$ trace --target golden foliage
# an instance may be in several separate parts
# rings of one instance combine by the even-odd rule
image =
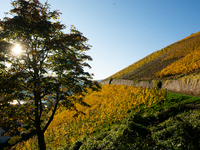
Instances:
[[[200,47],[200,32],[199,32],[192,34],[189,36],[166,47],[149,55],[142,59],[118,72],[111,76],[107,78],[107,80],[111,78],[116,79],[123,78],[121,79],[125,78],[126,75],[130,74],[134,74],[133,72],[137,69],[150,62],[156,59],[160,61],[160,60],[165,61],[169,60],[169,62],[171,62],[170,60],[177,60],[187,56],[189,58],[185,58],[188,59],[193,55],[194,55],[193,51],[198,51]],[[182,70],[184,73],[190,71],[187,69],[179,69]],[[169,67],[168,65],[167,69],[160,71],[163,72],[169,69],[169,68],[173,66],[174,65]],[[193,69],[198,67],[193,64],[193,65]],[[155,74],[158,75],[158,76],[163,73],[161,73],[160,72]],[[172,72],[174,73],[173,74],[176,72],[181,73],[177,70]],[[188,53],[189,54],[192,53],[189,57]],[[171,68],[172,71],[174,69],[172,68]],[[162,62],[157,62],[160,63]],[[183,61],[182,59],[181,61]],[[183,60],[185,61],[187,60]],[[188,62],[184,62],[186,63]],[[188,63],[190,63],[189,61]],[[158,58],[160,59],[157,59]]]
[[[165,100],[166,95],[166,91],[159,91],[155,89],[150,89],[141,87],[137,87],[121,85],[103,85],[101,91],[97,92],[91,92],[85,96],[84,101],[92,107],[81,106],[83,105],[77,104],[78,110],[84,113],[78,113],[74,111],[65,110],[60,113],[56,115],[54,119],[45,133],[45,141],[47,145],[47,148],[52,149],[57,149],[66,146],[83,137],[97,131],[97,133],[104,124],[111,125],[111,124],[119,122],[127,116],[129,110],[135,109],[138,110],[140,104],[144,104],[146,108],[150,106],[159,100]],[[14,148],[18,149],[29,149],[37,147],[37,141],[35,137],[26,142],[20,143]]]
[[[108,79],[113,78],[117,78],[117,79],[126,74],[128,74],[128,73],[133,71],[145,64],[150,62],[164,53],[166,51],[163,49],[159,51],[157,51],[140,60],[135,63],[134,63],[131,65],[122,70],[107,78]]]
[[[162,70],[156,73],[156,76],[160,77],[173,75],[182,74],[187,74],[200,68],[200,49],[197,49],[197,50],[188,54],[184,57],[173,63]]]
[[[169,49],[167,55],[166,53],[167,57],[164,59],[167,60],[172,59],[181,58],[192,52],[196,50],[200,47],[200,32],[198,32],[196,33],[191,35],[175,43],[170,46],[168,46]]]

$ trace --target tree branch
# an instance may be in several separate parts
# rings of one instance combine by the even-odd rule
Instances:
[[[57,94],[56,102],[51,116],[49,119],[49,120],[45,126],[42,131],[44,133],[50,124],[54,117],[58,104],[59,100],[58,93]]]

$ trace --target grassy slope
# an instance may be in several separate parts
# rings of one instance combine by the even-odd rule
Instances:
[[[166,149],[179,149],[183,150],[188,149],[198,150],[200,147],[200,98],[196,97],[182,95],[178,94],[168,93],[166,103],[160,104],[159,102],[155,104],[148,108],[144,108],[141,104],[140,111],[133,110],[122,120],[120,124],[116,125],[116,124],[109,128],[96,135],[91,136],[88,138],[84,138],[75,142],[71,148],[65,148],[68,149],[117,149],[121,150],[144,149],[153,149],[157,150]]]
[[[77,113],[65,110],[57,114],[54,120],[45,135],[45,137],[48,149],[62,149],[69,150],[88,149],[92,150],[101,149],[118,149],[122,150],[133,149],[189,149],[199,149],[200,143],[200,97],[187,96],[171,93],[167,93],[164,91],[158,91],[155,89],[150,89],[139,87],[135,87],[119,85],[104,85],[101,91],[89,94],[85,97],[85,101],[91,105],[91,108],[83,107],[78,107],[87,115],[80,115],[76,118],[72,117]],[[38,149],[36,137],[28,140],[30,141],[20,143],[12,149]]]
[[[180,60],[181,59],[186,57],[187,58],[181,61],[191,61],[190,57],[192,56],[188,57],[188,54],[192,53],[196,50],[199,54],[200,52],[200,32],[191,35],[166,47],[149,55],[138,61],[120,71],[109,77],[104,80],[107,80],[111,78],[116,79],[123,79],[138,80],[151,79],[160,78],[158,77],[164,78],[168,77],[172,78],[178,75],[183,75],[193,73],[195,72],[199,74],[200,62],[196,63],[198,58],[197,57],[196,61],[192,62],[189,64],[190,66],[194,64],[196,66],[191,70],[186,70],[186,71],[182,69],[176,68],[177,70],[175,73],[171,74],[169,73],[164,75],[158,76],[155,74],[161,71],[167,67],[173,69],[172,67],[168,67],[172,64]],[[179,63],[178,67],[181,63],[180,61]],[[179,72],[178,69],[180,70]]]

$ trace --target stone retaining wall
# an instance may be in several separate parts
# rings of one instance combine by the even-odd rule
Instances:
[[[111,81],[111,84],[122,85],[133,86],[137,86],[135,87],[140,86],[152,88],[153,86],[153,82],[151,81],[140,81],[134,82],[133,80],[129,80],[120,79],[116,80]],[[105,85],[105,84],[109,84],[109,81],[103,81],[101,82],[100,83],[100,84]]]
[[[181,79],[179,80],[169,80],[165,81],[162,87],[163,88],[165,88],[169,90],[170,91],[176,92],[189,94],[200,95],[200,81],[195,79]]]
[[[124,79],[115,80],[111,81],[111,84],[123,85],[134,86],[140,86],[152,88],[154,87],[158,87],[158,82],[160,85],[162,90],[163,89],[167,89],[169,91],[183,93],[187,94],[200,95],[200,81],[196,79],[189,79],[185,78],[187,79],[174,80],[158,81],[155,80],[151,81],[139,81],[135,82],[132,80],[122,80]],[[102,85],[107,84],[109,84],[109,81],[104,81],[100,82]]]

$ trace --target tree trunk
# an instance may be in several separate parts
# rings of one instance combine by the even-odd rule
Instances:
[[[39,149],[42,150],[46,150],[46,147],[44,137],[44,132],[41,130],[40,123],[37,118],[36,123],[36,129],[38,140]]]
[[[44,138],[44,134],[41,130],[41,132],[37,133],[38,139],[38,143],[40,150],[46,150],[46,147]]]

